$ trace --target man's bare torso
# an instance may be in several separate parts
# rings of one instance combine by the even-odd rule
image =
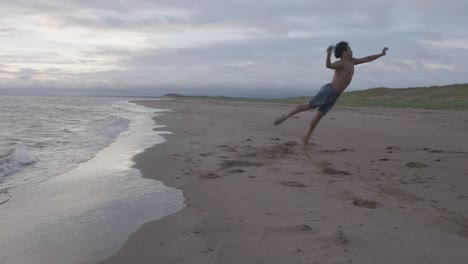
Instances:
[[[332,81],[332,85],[337,91],[340,94],[347,88],[351,81],[354,73],[354,64],[353,60],[342,60],[342,67],[335,69],[334,76]]]

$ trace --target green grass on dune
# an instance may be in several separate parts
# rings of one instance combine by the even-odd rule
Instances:
[[[354,106],[370,106],[393,107],[421,108],[428,109],[453,110],[468,110],[468,84],[464,84],[462,85],[438,86],[433,87],[413,88],[398,89],[380,88],[376,88],[367,90],[350,92],[344,93],[341,97],[338,102],[341,105]]]
[[[375,88],[366,90],[347,92],[343,93],[338,100],[337,105],[348,106],[386,107],[398,107],[431,109],[446,110],[468,110],[468,84],[457,84],[456,85],[410,88],[397,89],[387,88]],[[294,104],[304,103],[310,100],[309,96],[274,99],[245,98],[231,97],[185,96],[177,95],[170,95],[174,97],[207,99],[237,101],[262,102],[287,103]]]

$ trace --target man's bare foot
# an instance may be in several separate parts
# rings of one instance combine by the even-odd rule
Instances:
[[[284,115],[274,121],[274,125],[278,125],[285,121],[288,117],[287,115]]]

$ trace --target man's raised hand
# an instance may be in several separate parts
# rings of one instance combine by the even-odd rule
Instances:
[[[388,49],[389,48],[385,47],[382,52],[382,55],[386,55],[386,53]]]

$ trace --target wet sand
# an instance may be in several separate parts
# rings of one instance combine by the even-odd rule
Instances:
[[[312,112],[301,113],[278,126],[273,126],[273,120],[291,109],[293,105],[189,99],[176,99],[163,101],[142,101],[138,103],[151,107],[172,109],[155,118],[157,124],[168,126],[162,129],[175,133],[165,136],[167,142],[153,147],[136,157],[136,162],[144,177],[157,179],[184,192],[187,207],[177,213],[144,225],[134,233],[117,253],[99,263],[343,263],[465,263],[468,258],[468,125],[468,112],[377,108],[335,107],[321,122],[312,136],[310,147],[304,151],[300,143],[312,116]]]

